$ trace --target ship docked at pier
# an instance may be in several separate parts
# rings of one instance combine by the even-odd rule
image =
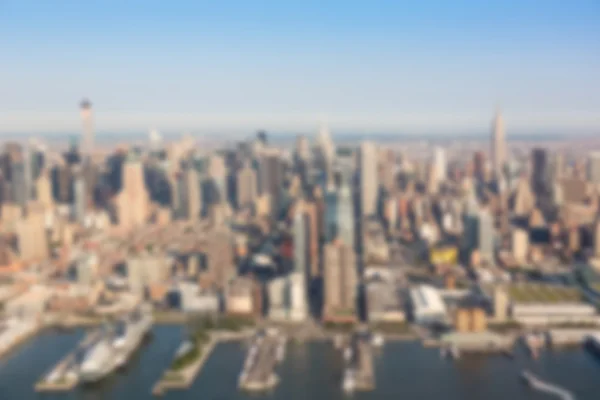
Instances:
[[[106,377],[118,369],[126,365],[132,355],[139,346],[144,338],[149,332],[153,324],[153,318],[150,310],[139,308],[130,313],[122,319],[115,325],[104,331],[100,339],[89,348],[85,353],[79,369],[79,377],[82,383],[91,383],[96,382]]]

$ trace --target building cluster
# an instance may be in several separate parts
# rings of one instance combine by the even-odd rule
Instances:
[[[0,159],[0,250],[1,298],[6,310],[24,312],[42,311],[101,314],[117,312],[141,300],[152,302],[156,307],[194,312],[254,316],[280,322],[303,322],[313,317],[329,323],[392,322],[447,323],[464,332],[486,331],[487,322],[513,319],[525,323],[596,322],[595,308],[582,291],[600,297],[600,156],[560,149],[552,152],[538,145],[508,146],[500,113],[493,121],[491,147],[486,151],[450,141],[433,146],[412,142],[399,149],[366,141],[336,146],[327,129],[322,128],[313,142],[302,135],[289,147],[270,144],[266,133],[217,150],[198,146],[190,135],[166,144],[155,131],[146,145],[113,148],[105,152],[95,149],[92,106],[85,100],[80,107],[84,128],[80,147],[74,140],[66,151],[51,149],[40,142],[6,143]]]

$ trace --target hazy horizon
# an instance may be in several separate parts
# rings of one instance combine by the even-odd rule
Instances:
[[[353,1],[283,3],[273,1],[257,2],[132,1],[77,2],[20,0],[0,1],[0,43],[2,50],[0,93],[0,133],[80,131],[78,103],[85,96],[93,103],[96,131],[145,131],[153,128],[163,131],[243,132],[261,128],[272,131],[313,131],[325,120],[333,131],[393,131],[408,134],[488,131],[495,109],[502,108],[508,132],[600,132],[600,54],[598,50],[600,3],[592,0],[556,1],[485,2],[429,0],[417,3],[380,0],[366,3]]]

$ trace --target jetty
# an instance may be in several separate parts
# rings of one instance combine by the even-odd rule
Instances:
[[[69,353],[54,366],[35,386],[35,392],[62,392],[72,390],[79,382],[78,372],[79,362],[78,355],[91,346],[101,338],[102,334],[102,330],[96,329],[86,335],[73,351]]]
[[[276,331],[271,331],[264,335],[258,335],[251,345],[239,379],[239,387],[244,390],[257,392],[268,390],[278,385],[279,379],[274,370],[277,363],[282,361],[285,353],[285,337],[278,335]]]
[[[524,381],[533,389],[547,394],[552,395],[562,400],[575,400],[574,395],[565,389],[551,383],[543,381],[528,370],[524,370],[521,375]]]

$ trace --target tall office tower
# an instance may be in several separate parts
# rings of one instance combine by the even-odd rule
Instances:
[[[293,253],[294,261],[294,271],[304,273],[305,276],[308,276],[310,271],[310,254],[309,245],[310,233],[306,213],[305,215],[303,207],[301,204],[296,208],[293,223],[293,243],[294,249]]]
[[[525,216],[530,214],[535,206],[536,203],[534,194],[531,190],[531,187],[527,179],[523,175],[520,179],[515,190],[514,205],[514,211],[515,215],[520,216]]]
[[[27,193],[27,189],[25,164],[21,154],[18,160],[15,160],[11,165],[11,180],[14,199],[14,202],[18,205],[22,207],[26,205],[28,198]]]
[[[557,181],[563,179],[565,176],[565,159],[564,154],[560,151],[559,151],[554,154],[553,161],[553,171],[552,175],[553,181]]]
[[[548,163],[547,150],[540,148],[534,148],[531,154],[532,168],[531,185],[536,196],[545,196],[549,193],[548,174]]]
[[[371,216],[377,214],[378,190],[379,192],[377,170],[377,150],[374,144],[370,142],[362,142],[359,151],[359,163],[360,185],[360,198],[361,202],[360,207],[362,216]]]
[[[237,178],[237,204],[239,208],[243,207],[253,205],[258,195],[258,185],[256,172],[249,162],[246,162],[244,166],[238,171]]]
[[[428,194],[437,194],[439,189],[439,183],[440,179],[438,176],[438,170],[434,162],[428,164],[428,169],[426,178],[426,189]]]
[[[319,131],[317,142],[319,151],[323,165],[320,166],[325,169],[328,174],[332,172],[331,170],[332,166],[335,156],[335,146],[333,141],[331,138],[329,130],[324,124]]]
[[[188,167],[185,173],[185,182],[187,198],[186,205],[186,217],[190,220],[196,220],[200,218],[202,207],[201,194],[200,181],[198,175],[196,171],[193,167]]]
[[[357,307],[357,286],[358,282],[356,260],[356,256],[353,248],[345,244],[340,240],[335,240],[324,247],[324,310],[323,314],[325,319],[346,318],[355,318]]]
[[[341,186],[339,190],[337,206],[337,220],[338,224],[337,228],[338,232],[338,236],[342,243],[355,249],[355,232],[354,227],[355,223],[354,212],[354,204],[352,191],[350,186],[349,179],[342,178]]]
[[[117,202],[119,225],[126,231],[145,224],[147,219],[150,203],[149,195],[145,186],[143,167],[142,163],[135,154],[130,153],[122,167],[122,187],[121,191],[117,196]]]
[[[162,146],[162,137],[159,131],[155,129],[151,129],[149,133],[149,145],[151,152],[155,153],[159,151],[161,151],[160,150]]]
[[[282,203],[284,173],[283,166],[279,153],[276,149],[266,148],[261,151],[259,168],[260,174],[259,181],[260,191],[260,195],[267,194],[269,195],[272,213],[277,219],[281,211]]]
[[[228,202],[228,188],[227,181],[228,183],[227,169],[225,163],[225,159],[220,155],[215,154],[210,156],[209,160],[208,173],[209,177],[215,182],[218,194],[218,202]]]
[[[38,178],[35,183],[36,199],[41,205],[47,209],[53,207],[54,203],[52,195],[52,189],[50,180],[48,174],[46,170],[42,170]]]
[[[30,203],[27,208],[27,216],[17,221],[16,228],[19,252],[21,259],[31,261],[43,261],[49,257],[48,238],[45,223],[45,210],[38,204]]]
[[[338,193],[333,183],[329,183],[327,187],[325,194],[325,238],[326,242],[331,241],[337,237],[338,231]]]
[[[598,187],[600,186],[600,151],[594,151],[589,154],[588,163],[588,178],[590,182]]]
[[[81,115],[83,126],[83,154],[88,158],[93,150],[94,142],[93,117],[92,110],[92,106],[90,101],[86,99],[83,99],[80,104]]]
[[[308,140],[305,135],[298,135],[296,139],[296,144],[295,155],[296,161],[303,161],[305,162],[309,160],[310,156],[310,145]]]
[[[483,152],[479,151],[478,151],[474,153],[473,166],[473,174],[474,178],[478,181],[484,181],[486,173],[485,172],[485,156]]]
[[[227,283],[235,274],[235,264],[233,246],[233,240],[230,231],[224,228],[217,228],[210,232],[208,236],[207,251],[207,259],[208,271],[214,283],[221,289],[226,287]]]
[[[438,181],[442,181],[446,180],[448,176],[447,173],[447,162],[445,150],[442,147],[436,146],[434,150],[433,160],[435,171],[436,177]]]
[[[515,260],[519,265],[523,265],[526,261],[529,249],[529,234],[527,230],[518,228],[512,230],[512,248],[513,256]]]
[[[30,143],[26,143],[23,149],[23,179],[24,201],[24,205],[32,199],[32,156],[31,152]]]
[[[503,177],[503,173],[506,162],[506,143],[504,123],[501,113],[498,110],[492,124],[492,134],[491,147],[492,165],[494,176],[498,180]]]
[[[494,251],[495,234],[494,229],[494,220],[489,208],[484,208],[480,210],[478,217],[478,246],[481,259],[493,264],[495,263]]]
[[[83,223],[85,218],[87,206],[87,198],[85,181],[81,170],[77,170],[74,175],[74,185],[73,183],[74,198],[73,211],[74,218],[78,223]]]
[[[293,272],[288,275],[287,281],[288,283],[290,304],[289,313],[289,320],[297,322],[304,321],[308,316],[307,287],[306,275],[302,272]]]

